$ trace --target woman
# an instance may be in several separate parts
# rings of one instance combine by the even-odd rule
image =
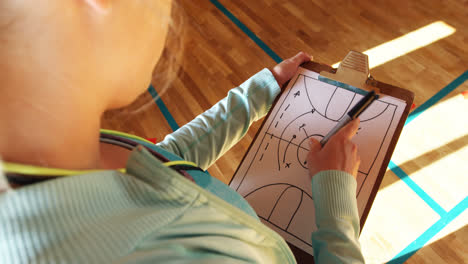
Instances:
[[[0,46],[2,86],[0,94],[0,155],[3,160],[3,175],[8,181],[0,195],[0,263],[71,262],[81,263],[134,262],[172,263],[177,262],[222,263],[227,262],[272,263],[294,263],[294,257],[282,238],[259,221],[253,210],[242,197],[217,180],[202,172],[244,135],[251,123],[264,116],[284,83],[292,77],[300,64],[311,58],[303,52],[269,70],[263,70],[229,93],[227,97],[155,146],[133,136],[110,132],[100,133],[100,118],[105,110],[125,106],[135,99],[147,86],[153,68],[161,54],[170,17],[171,1],[99,0],[43,0],[35,2],[6,0],[0,3]],[[308,161],[315,201],[318,230],[312,237],[317,262],[363,262],[358,241],[359,223],[355,197],[356,175],[359,164],[356,147],[350,140],[357,130],[359,121],[355,121],[336,134],[323,149],[318,142],[312,141]]]

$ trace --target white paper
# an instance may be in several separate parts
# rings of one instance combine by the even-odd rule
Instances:
[[[317,73],[301,68],[300,69],[278,101],[235,175],[230,185],[248,201],[265,224],[280,234],[290,243],[312,255],[311,234],[316,229],[315,220],[315,213],[306,161],[308,150],[308,137],[314,137],[320,141],[335,125],[339,119],[349,111],[363,96],[354,92],[319,81]],[[358,209],[361,216],[368,200],[392,137],[406,105],[404,101],[388,96],[382,96],[375,101],[360,115],[361,122],[359,130],[352,140],[357,144],[361,162],[357,179],[358,185],[357,191]]]

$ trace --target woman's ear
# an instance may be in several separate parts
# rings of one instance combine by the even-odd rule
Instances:
[[[80,0],[96,11],[101,12],[106,12],[111,8],[113,0]]]

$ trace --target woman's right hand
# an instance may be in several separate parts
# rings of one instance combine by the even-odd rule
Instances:
[[[345,126],[333,136],[330,139],[322,148],[320,142],[313,138],[310,139],[310,150],[308,154],[307,161],[310,179],[320,171],[331,170],[337,170],[346,172],[352,175],[356,179],[358,170],[360,163],[360,157],[358,156],[356,144],[351,141],[352,138],[356,133],[359,127],[360,120],[357,118]]]

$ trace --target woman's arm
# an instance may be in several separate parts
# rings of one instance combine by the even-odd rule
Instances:
[[[264,69],[246,81],[238,87],[230,90],[227,96],[209,109],[173,133],[166,136],[163,141],[157,145],[181,157],[186,160],[194,162],[201,168],[205,170],[244,136],[253,122],[263,117],[268,111],[272,103],[281,90],[272,74],[268,69]]]
[[[312,178],[312,190],[314,201],[317,231],[312,234],[312,241],[316,263],[364,263],[364,259],[360,249],[359,238],[360,228],[356,197],[356,177],[360,162],[356,146],[351,140],[359,126],[359,119],[356,119],[343,128],[322,147],[319,142],[314,139],[311,140],[311,150],[308,156],[309,174]]]
[[[246,134],[251,124],[266,115],[276,97],[281,92],[280,87],[293,76],[300,64],[310,59],[310,56],[302,52],[294,57],[286,60],[274,67],[272,71],[265,69],[261,71],[239,86],[229,91],[227,96],[208,110],[198,116],[193,120],[166,137],[158,146],[170,151],[186,160],[194,162],[201,168],[205,170],[234,145]]]

